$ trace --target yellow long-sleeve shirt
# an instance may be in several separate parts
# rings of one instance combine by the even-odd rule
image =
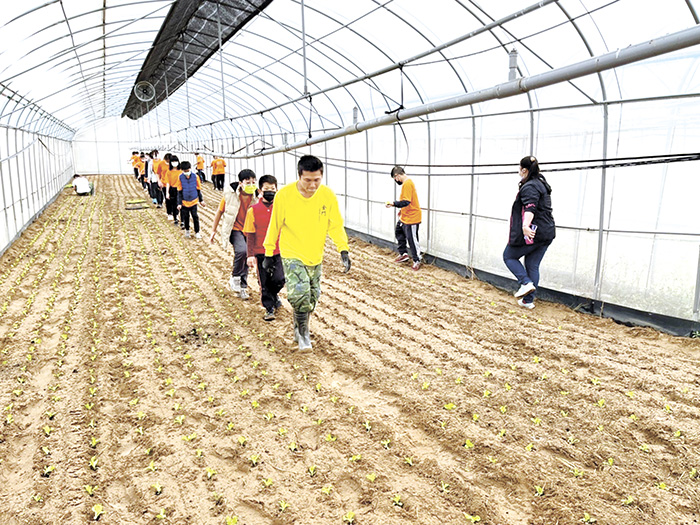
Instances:
[[[279,190],[275,197],[271,219],[264,242],[265,256],[273,256],[278,238],[280,253],[283,258],[300,259],[306,266],[314,266],[322,263],[325,240],[327,235],[331,237],[338,251],[349,251],[347,235],[345,231],[336,196],[331,189],[322,184],[311,198],[304,198],[297,188],[296,183],[291,183]]]

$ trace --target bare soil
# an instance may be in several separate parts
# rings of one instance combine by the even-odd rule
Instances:
[[[697,523],[699,518],[700,420],[699,346],[695,340],[674,338],[649,329],[630,328],[546,302],[525,313],[508,293],[428,265],[418,272],[393,264],[394,253],[351,240],[352,271],[346,275],[332,246],[327,247],[320,305],[311,320],[313,351],[300,353],[291,340],[291,311],[286,301],[275,322],[264,323],[256,279],[251,275],[251,299],[245,303],[226,289],[233,255],[207,241],[220,195],[205,185],[206,208],[200,210],[204,240],[185,239],[160,209],[125,210],[125,200],[147,197],[131,176],[92,177],[98,192],[92,199],[62,194],[0,259],[0,524],[67,524],[91,522],[101,504],[100,522],[111,524],[225,524],[227,518],[240,524],[344,524],[354,515],[355,524],[414,524],[562,525],[588,522],[616,525]]]

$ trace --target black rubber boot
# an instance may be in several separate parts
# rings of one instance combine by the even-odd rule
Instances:
[[[296,310],[293,314],[293,324],[294,342],[298,344],[299,338],[299,332],[297,319],[297,315]]]
[[[295,319],[297,326],[299,350],[308,350],[312,348],[310,339],[309,320],[309,312],[295,312]]]

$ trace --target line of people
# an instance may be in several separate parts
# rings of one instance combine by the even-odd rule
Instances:
[[[289,301],[294,311],[294,339],[301,349],[310,349],[309,316],[314,310],[320,296],[321,265],[326,236],[330,236],[339,251],[346,273],[350,268],[348,241],[336,196],[330,188],[322,184],[324,164],[316,157],[307,155],[300,158],[297,168],[298,181],[279,190],[277,179],[271,175],[263,175],[259,181],[251,169],[242,169],[236,179],[224,188],[225,161],[217,156],[213,162],[212,183],[223,195],[216,212],[209,241],[215,243],[218,231],[221,245],[225,248],[232,247],[234,255],[229,288],[243,300],[249,299],[248,270],[257,269],[265,321],[272,321],[282,304],[278,295],[286,283]],[[505,263],[521,285],[515,294],[521,307],[533,309],[541,260],[556,234],[551,205],[551,188],[542,174],[534,156],[521,159],[519,190],[512,208],[509,242],[503,256]],[[168,154],[160,161],[157,151],[152,151],[135,165],[134,172],[159,209],[165,199],[168,218],[185,230],[185,236],[190,237],[190,217],[193,223],[196,238],[201,239],[198,205],[204,205],[201,189],[204,179],[202,158],[197,154],[196,173],[188,161],[180,162],[176,155]],[[421,269],[422,257],[418,234],[422,214],[415,185],[400,165],[391,169],[391,177],[401,188],[399,200],[386,202],[386,207],[400,208],[395,232],[399,253],[395,263],[412,262],[412,270]]]
[[[238,174],[237,179],[224,188],[225,161],[219,157],[214,158],[212,180],[215,189],[224,192],[216,212],[209,241],[215,243],[218,231],[221,245],[226,249],[231,245],[234,254],[229,288],[243,300],[249,299],[248,284],[248,270],[257,269],[265,321],[274,321],[276,312],[283,306],[278,295],[286,283],[288,300],[294,310],[293,319],[294,339],[302,350],[311,349],[309,319],[319,299],[323,254],[326,237],[330,236],[336,245],[346,274],[351,266],[347,236],[335,193],[323,183],[323,163],[316,157],[307,155],[300,158],[297,168],[298,176],[296,183],[287,185],[278,192],[278,180],[272,175],[261,176],[259,182],[253,170],[243,169]],[[196,239],[201,239],[197,207],[204,204],[201,188],[205,178],[199,174],[204,163],[198,155],[195,173],[189,161],[181,161],[175,154],[166,154],[161,161],[157,150],[140,156],[134,151],[132,158],[135,176],[148,192],[159,209],[165,200],[167,217],[185,230],[185,238],[190,236],[190,216],[193,222]]]

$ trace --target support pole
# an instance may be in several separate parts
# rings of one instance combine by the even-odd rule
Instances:
[[[217,0],[217,25],[218,33],[219,55],[220,60],[221,82],[222,95],[223,113],[223,119],[227,118],[225,86],[224,77],[223,53],[222,46],[222,34],[221,30],[220,7],[220,0]]]
[[[303,78],[304,82],[303,89],[303,93],[305,96],[309,93],[308,89],[307,78],[307,69],[306,46],[305,17],[305,4],[304,0],[301,0],[301,14],[302,36],[302,44],[303,66]]]

